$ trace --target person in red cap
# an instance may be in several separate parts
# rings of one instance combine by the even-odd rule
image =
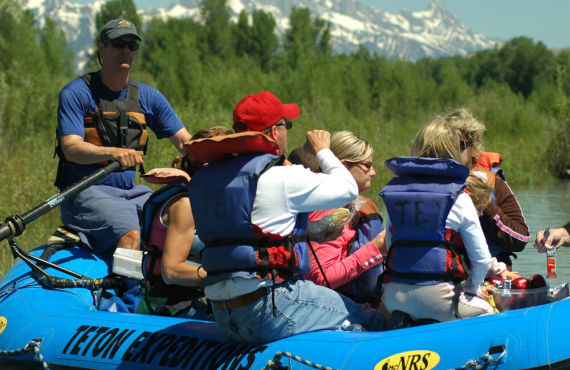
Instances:
[[[140,242],[139,215],[145,202],[152,192],[149,187],[134,184],[135,166],[144,164],[142,155],[146,152],[147,126],[160,138],[168,138],[179,151],[183,154],[183,143],[192,137],[167,100],[157,89],[136,80],[130,74],[141,38],[135,25],[127,19],[118,18],[107,22],[100,32],[97,48],[101,70],[83,75],[69,83],[60,91],[57,113],[57,143],[56,152],[59,158],[56,186],[63,190],[113,160],[120,162],[123,170],[109,174],[105,179],[85,190],[74,198],[64,200],[61,206],[61,216],[63,224],[80,233],[84,245],[97,252],[105,252],[114,247],[139,250]]]
[[[321,330],[338,330],[361,326],[368,330],[384,330],[386,320],[384,314],[375,310],[369,310],[333,290],[301,278],[311,268],[306,236],[309,212],[315,210],[337,208],[357,198],[358,188],[351,174],[330,150],[330,133],[323,130],[313,130],[306,133],[306,147],[315,153],[322,172],[314,173],[300,165],[283,165],[285,151],[287,146],[287,130],[293,127],[290,120],[299,116],[299,107],[295,104],[284,104],[272,93],[266,91],[244,97],[236,106],[233,113],[234,129],[238,133],[248,131],[262,132],[276,142],[281,155],[260,152],[258,148],[252,147],[238,155],[211,162],[196,173],[189,185],[189,192],[198,236],[206,244],[200,258],[208,276],[204,280],[205,294],[211,303],[217,324],[230,339],[251,343],[267,342],[306,332]]]
[[[236,106],[233,113],[234,131],[238,132],[249,131],[260,131],[272,137],[277,143],[282,154],[285,154],[287,147],[287,139],[286,130],[292,129],[292,122],[289,120],[297,118],[300,113],[299,107],[295,104],[282,104],[278,98],[270,92],[266,91],[260,93],[250,95],[242,99]]]

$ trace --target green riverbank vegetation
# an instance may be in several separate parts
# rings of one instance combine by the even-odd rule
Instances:
[[[391,176],[382,163],[392,156],[409,154],[413,138],[420,127],[434,115],[460,107],[468,107],[487,127],[485,142],[488,150],[503,153],[503,167],[512,186],[525,186],[557,180],[569,167],[570,52],[565,50],[554,53],[543,44],[524,37],[513,38],[500,46],[465,57],[420,60],[412,62],[371,54],[363,45],[353,54],[333,55],[328,23],[311,15],[307,9],[292,9],[289,29],[279,38],[275,32],[275,20],[271,14],[260,11],[241,14],[237,23],[231,22],[225,0],[201,0],[201,22],[188,19],[152,20],[143,28],[133,0],[116,0],[105,3],[97,17],[97,30],[109,19],[122,16],[132,20],[142,32],[144,40],[138,52],[133,73],[138,79],[156,87],[165,95],[191,132],[216,124],[231,127],[232,107],[248,93],[270,90],[283,101],[299,103],[301,113],[289,135],[289,150],[303,143],[305,130],[317,128],[333,131],[349,129],[367,139],[376,149],[374,163],[377,174],[368,193],[382,207],[378,192]],[[72,53],[66,44],[64,33],[49,19],[39,27],[39,22],[16,1],[0,0],[0,204],[0,217],[20,215],[57,193],[54,183],[57,161],[53,158],[58,93],[64,85],[79,74],[98,69],[95,55],[82,71],[76,71]],[[28,250],[44,243],[60,223],[56,209],[27,226],[25,233],[16,239],[21,248]],[[150,134],[149,153],[145,158],[145,168],[168,167],[176,153],[167,139],[159,141]],[[6,240],[0,249],[0,277],[14,263]]]

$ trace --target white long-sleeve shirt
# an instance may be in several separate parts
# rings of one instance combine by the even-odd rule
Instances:
[[[292,232],[298,214],[310,211],[340,207],[356,199],[358,194],[358,188],[351,174],[329,149],[323,149],[318,152],[316,156],[321,168],[321,173],[314,173],[300,165],[284,166],[274,166],[270,168],[259,177],[251,217],[251,221],[265,232],[287,236]],[[249,279],[238,277],[221,281],[206,287],[205,292],[207,298],[214,300],[227,300],[256,290],[260,287],[272,284],[272,281],[262,281],[253,274]]]
[[[479,220],[476,209],[471,199],[468,194],[461,192],[452,207],[446,220],[446,227],[457,231],[461,237],[470,261],[470,267],[472,272],[469,278],[465,281],[462,284],[466,291],[473,294],[481,294],[480,286],[483,281],[491,263],[491,257]],[[391,244],[390,221],[388,217],[386,230],[387,231],[386,240],[388,248]]]

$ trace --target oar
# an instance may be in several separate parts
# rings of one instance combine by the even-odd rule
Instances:
[[[101,180],[109,174],[121,168],[121,164],[113,160],[110,164],[85,177],[61,192],[51,197],[20,216],[18,215],[10,216],[6,219],[4,224],[0,226],[0,241],[10,237],[18,236],[23,233],[25,226],[42,216],[61,204],[65,200],[73,197],[90,186]]]

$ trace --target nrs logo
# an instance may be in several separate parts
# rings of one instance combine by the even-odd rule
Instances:
[[[429,370],[434,368],[440,361],[440,356],[434,352],[423,350],[402,352],[391,356],[379,362],[374,368],[374,370]]]
[[[7,325],[7,318],[3,316],[0,316],[0,334],[4,331]]]

